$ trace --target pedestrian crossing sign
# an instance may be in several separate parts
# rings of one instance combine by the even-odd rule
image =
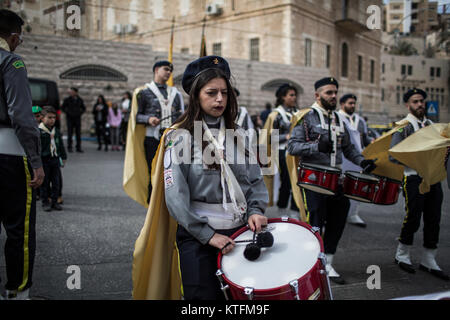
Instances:
[[[426,112],[428,116],[438,116],[439,112],[439,105],[438,101],[431,101],[427,102]]]

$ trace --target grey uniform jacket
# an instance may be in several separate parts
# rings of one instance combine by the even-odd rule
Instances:
[[[32,101],[26,68],[21,57],[0,48],[0,128],[13,128],[18,139],[24,150],[31,165],[34,169],[42,167],[40,152],[40,132],[36,121],[32,111]]]
[[[136,117],[136,123],[148,125],[148,121],[150,117],[156,117],[161,120],[161,106],[157,97],[149,88],[145,88],[138,93],[137,96],[138,109]],[[181,110],[182,106],[179,93],[177,94],[172,105],[172,124],[181,114]],[[168,86],[164,85],[156,84],[161,93],[166,100],[168,96],[167,87]]]
[[[180,160],[184,156],[177,151],[183,143],[189,144],[188,134],[181,134],[181,130],[176,130],[166,135],[166,151],[164,163],[165,179],[165,199],[168,210],[172,217],[192,235],[203,244],[207,244],[216,231],[208,223],[208,218],[197,215],[191,208],[191,202],[195,201],[213,204],[222,204],[223,194],[221,183],[220,169],[209,169],[201,163],[201,148],[194,148],[194,139],[190,139],[190,155],[191,165]],[[250,215],[257,214],[263,215],[268,203],[268,194],[259,165],[250,163],[246,154],[245,164],[229,164],[238,182],[247,201],[247,213],[244,219],[244,225]],[[227,203],[231,202],[227,191]],[[242,137],[246,134],[240,128]],[[237,149],[235,144],[235,155]],[[195,159],[198,164],[194,163]]]
[[[368,132],[367,125],[365,121],[361,116],[360,119],[358,123],[358,127],[357,130],[359,131],[361,138],[361,143],[362,149],[370,144],[372,139],[368,136]],[[354,116],[354,114],[352,119],[355,120]]]
[[[293,130],[292,135],[288,143],[287,150],[290,155],[301,156],[303,162],[308,162],[323,165],[330,166],[330,154],[319,152],[319,140],[321,136],[325,136],[325,140],[328,140],[328,130],[322,129],[319,116],[316,111],[312,110],[303,117],[295,127]],[[342,165],[342,153],[348,159],[358,166],[364,158],[351,143],[350,137],[346,127],[344,124],[344,133],[337,136],[337,146],[336,165]],[[326,116],[325,121],[328,125],[328,119]],[[341,121],[338,116],[338,121]]]

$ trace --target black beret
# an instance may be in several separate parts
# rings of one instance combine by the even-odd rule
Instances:
[[[345,94],[345,95],[341,97],[340,101],[340,105],[341,104],[345,103],[348,99],[354,99],[356,102],[357,98],[354,94]]]
[[[155,72],[155,69],[158,67],[165,66],[169,66],[173,72],[173,64],[171,62],[164,60],[160,60],[162,61],[157,61],[153,66],[153,72]]]
[[[422,95],[425,100],[427,97],[427,96],[426,92],[422,90],[417,88],[412,88],[414,89],[411,89],[405,93],[403,99],[406,104],[412,95],[418,94]]]
[[[293,88],[291,89],[297,91],[297,89],[290,83],[285,83],[281,85],[277,90],[275,94],[276,97],[279,98],[280,98],[281,95],[283,91],[287,88]]]
[[[321,79],[316,82],[315,85],[315,90],[316,90],[323,86],[328,85],[335,85],[338,89],[339,87],[338,81],[335,78],[331,77],[327,77],[322,79]]]
[[[222,70],[226,78],[230,80],[231,73],[228,62],[221,57],[217,56],[204,56],[192,62],[187,66],[183,76],[182,82],[182,86],[186,93],[189,94],[193,83],[197,76],[207,70],[214,69],[218,69]]]
[[[233,88],[235,92],[235,94],[238,98],[240,95],[240,91],[235,87],[233,87]]]

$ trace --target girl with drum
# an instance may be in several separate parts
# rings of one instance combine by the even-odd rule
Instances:
[[[165,142],[164,167],[165,201],[170,214],[178,223],[176,238],[184,296],[185,300],[224,299],[216,273],[217,269],[217,256],[220,251],[225,255],[234,248],[235,244],[230,236],[247,223],[252,231],[260,232],[262,226],[267,224],[267,219],[264,215],[268,200],[268,193],[264,183],[260,167],[256,161],[250,161],[251,154],[245,146],[245,132],[241,129],[237,129],[234,122],[238,109],[236,97],[230,81],[230,70],[227,61],[217,56],[205,56],[187,65],[182,82],[183,88],[189,95],[189,104],[186,111],[172,127],[176,129],[166,134]],[[234,134],[229,136],[230,130]]]

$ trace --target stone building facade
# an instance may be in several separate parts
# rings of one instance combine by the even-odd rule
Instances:
[[[155,61],[167,58],[167,52],[154,51],[151,45],[61,37],[57,36],[26,35],[23,43],[16,52],[23,57],[30,77],[47,79],[55,81],[58,85],[61,100],[67,96],[67,90],[72,86],[78,87],[80,96],[84,99],[88,111],[83,117],[83,130],[88,130],[93,122],[91,111],[96,99],[99,94],[103,94],[110,101],[119,101],[124,91],[132,91],[137,87],[144,85],[152,80],[152,67]],[[251,114],[258,114],[263,110],[266,103],[274,104],[275,100],[274,94],[279,85],[285,82],[290,82],[296,86],[299,92],[298,105],[302,107],[312,105],[314,98],[314,82],[318,79],[329,75],[328,69],[322,69],[237,59],[228,59],[233,75],[233,83],[241,92],[239,99],[240,104],[247,107]],[[184,54],[174,54],[174,83],[183,95],[186,103],[188,98],[181,88],[181,78],[187,64],[198,57]],[[99,74],[103,77],[102,81],[97,78]]]
[[[388,114],[390,119],[397,120],[403,118],[408,112],[403,103],[403,94],[411,88],[417,87],[427,92],[428,97],[427,101],[437,101],[439,104],[439,122],[450,122],[450,101],[449,97],[450,83],[450,60],[432,59],[421,56],[397,56],[386,54],[382,54],[381,87],[382,96],[381,98],[382,112]]]
[[[169,47],[171,28],[175,18],[174,53],[191,59],[199,55],[203,26],[206,38],[207,53],[220,55],[228,59],[242,60],[243,70],[249,70],[247,65],[255,66],[261,63],[275,66],[267,69],[300,70],[306,75],[319,73],[333,76],[340,81],[342,92],[352,92],[357,95],[364,113],[376,115],[380,106],[380,78],[381,30],[370,30],[366,27],[369,16],[366,9],[373,4],[382,7],[381,0],[251,0],[93,0],[61,1],[59,5],[49,0],[22,3],[22,8],[31,18],[32,34],[51,34],[65,37],[150,45],[157,52],[166,52]],[[78,3],[81,8],[81,28],[78,32],[65,30],[62,24],[67,15],[64,11],[70,3]],[[285,75],[275,71],[279,78],[288,78],[289,74]]]

